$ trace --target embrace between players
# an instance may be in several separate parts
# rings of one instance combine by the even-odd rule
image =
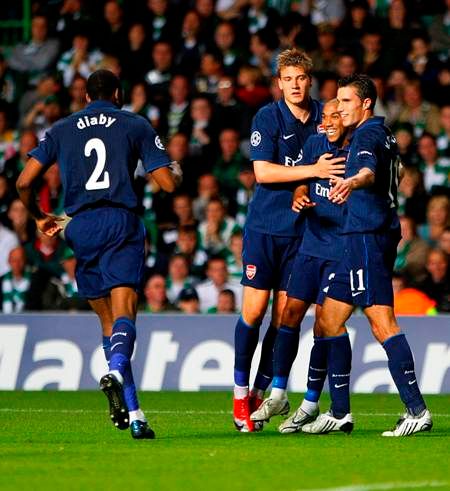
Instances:
[[[286,390],[289,373],[297,353],[301,322],[310,303],[317,304],[307,392],[300,408],[279,427],[282,434],[301,430],[317,434],[338,430],[350,432],[353,427],[349,398],[351,348],[344,324],[357,304],[367,316],[374,334],[386,350],[390,370],[406,408],[405,415],[387,435],[398,436],[431,429],[431,418],[418,388],[411,351],[393,316],[391,276],[399,234],[396,201],[398,162],[395,141],[381,119],[371,116],[377,92],[366,76],[355,76],[341,81],[337,99],[323,106],[309,97],[312,65],[307,55],[293,48],[278,55],[278,76],[284,98],[261,109],[254,118],[250,143],[257,184],[244,229],[243,276],[244,294],[242,312],[235,329],[235,355],[234,424],[239,431],[250,432],[262,429],[263,422],[278,414],[289,413]],[[99,70],[90,76],[87,83],[88,107],[56,123],[29,155],[30,159],[17,182],[18,193],[42,233],[52,236],[63,230],[58,218],[41,212],[35,194],[37,180],[56,161],[60,167],[65,197],[64,208],[71,220],[63,232],[77,259],[76,277],[80,295],[86,297],[99,318],[103,335],[103,347],[109,370],[99,383],[108,400],[112,422],[118,429],[130,428],[133,439],[150,439],[155,437],[139,405],[130,362],[136,336],[137,291],[143,281],[145,232],[136,212],[137,198],[133,188],[133,174],[139,159],[164,191],[173,192],[181,173],[178,165],[169,159],[157,134],[145,118],[122,110],[120,80],[109,71]],[[263,341],[261,360],[253,389],[249,391],[250,366],[258,342],[259,330],[273,290],[272,319]],[[332,406],[328,413],[318,415],[318,400],[328,373]],[[271,398],[263,400],[264,392],[272,382]],[[114,122],[110,126],[96,124],[102,117]],[[78,118],[91,124],[77,128]],[[326,132],[317,134],[319,126]]]

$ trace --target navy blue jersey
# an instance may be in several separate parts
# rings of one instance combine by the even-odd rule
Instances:
[[[320,103],[314,100],[310,100],[311,108],[310,116],[305,124],[295,118],[283,99],[275,103],[271,103],[260,109],[254,118],[252,126],[250,157],[252,161],[260,160],[287,166],[294,166],[299,165],[303,158],[303,146],[310,135],[317,133],[317,128],[321,121],[322,108]],[[253,198],[249,206],[246,224],[248,228],[260,232],[280,236],[298,236],[301,229],[302,216],[291,210],[292,192],[295,187],[295,183],[285,183],[263,184],[258,183]]]
[[[343,242],[344,238],[342,234],[344,227],[347,213],[346,206],[333,203],[328,199],[331,186],[329,179],[314,179],[309,182],[309,196],[312,202],[316,203],[315,207],[308,209],[306,213],[306,225],[300,250],[303,254],[320,258],[337,261],[341,259],[343,252]],[[310,136],[304,147],[304,162],[314,162],[325,153],[331,153],[335,157],[347,157],[348,148],[340,149],[334,144],[329,142],[325,134]]]
[[[137,197],[133,188],[133,177],[139,158],[147,172],[151,172],[158,168],[169,165],[170,161],[157,134],[145,118],[117,108],[113,103],[106,101],[94,101],[83,110],[59,121],[48,131],[37,147],[28,154],[46,167],[58,161],[64,193],[64,208],[69,217],[84,208],[93,207],[102,203],[121,206],[133,211],[137,206]]]
[[[399,164],[399,156],[396,142],[390,130],[384,124],[384,118],[378,117],[373,117],[366,121],[354,131],[350,139],[350,150],[346,165],[346,172],[345,177],[351,177],[355,175],[363,168],[368,168],[375,173],[375,181],[372,186],[355,190],[350,194],[347,207],[348,213],[344,232],[353,233],[386,231],[398,228],[399,224],[397,213],[397,195]]]

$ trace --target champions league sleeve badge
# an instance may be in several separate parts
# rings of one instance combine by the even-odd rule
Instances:
[[[259,131],[253,131],[251,135],[250,140],[251,145],[255,147],[259,145],[261,142],[261,135]]]

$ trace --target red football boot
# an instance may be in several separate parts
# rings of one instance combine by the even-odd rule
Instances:
[[[237,430],[241,432],[251,432],[255,431],[255,427],[254,422],[250,420],[250,416],[249,395],[244,398],[239,399],[235,398],[233,400],[233,408],[234,424]]]

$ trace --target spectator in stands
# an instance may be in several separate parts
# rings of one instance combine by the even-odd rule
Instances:
[[[416,224],[423,224],[426,220],[426,207],[429,197],[425,191],[423,181],[423,176],[417,167],[405,167],[403,177],[399,185],[399,191],[398,195],[399,205],[399,213],[404,214],[412,218]]]
[[[32,20],[31,27],[31,40],[27,43],[21,43],[14,47],[9,58],[9,65],[12,69],[25,76],[29,85],[36,86],[40,77],[47,71],[51,69],[59,53],[59,44],[58,40],[48,37],[48,19],[43,15],[35,15]]]
[[[11,270],[0,277],[0,305],[4,314],[20,313],[28,309],[31,281],[31,271],[26,262],[26,255],[23,247],[16,247],[10,250],[8,257],[9,269]]]
[[[253,196],[256,180],[251,161],[246,161],[242,165],[238,175],[239,185],[238,189],[235,195],[236,217],[236,223],[242,228],[245,222],[250,201]]]
[[[223,65],[225,74],[235,76],[239,68],[242,64],[244,60],[244,56],[242,52],[242,47],[240,51],[235,45],[235,40],[236,38],[234,25],[230,22],[225,21],[218,24],[215,30],[214,37],[215,46],[219,49],[222,55]]]
[[[15,199],[10,204],[7,215],[11,225],[11,228],[16,235],[22,245],[33,242],[35,235],[35,228],[34,221],[31,220],[28,212],[21,200]]]
[[[427,223],[418,227],[419,236],[426,241],[433,247],[436,246],[438,240],[445,229],[449,226],[450,214],[450,198],[444,195],[432,196],[427,205]]]
[[[140,309],[150,313],[159,313],[172,311],[176,311],[178,309],[168,301],[165,283],[165,279],[162,275],[154,274],[147,281],[144,290],[145,303],[141,307]]]
[[[138,22],[131,25],[128,31],[128,42],[123,61],[123,71],[124,75],[131,85],[144,80],[145,74],[150,70],[150,60],[148,55],[150,51],[150,47],[147,41],[146,28],[142,23]]]
[[[324,103],[331,100],[335,98],[337,94],[338,85],[337,80],[335,76],[331,74],[327,74],[319,81],[319,99]]]
[[[421,87],[419,80],[409,80],[404,87],[404,105],[398,116],[398,122],[409,122],[413,124],[414,128],[414,137],[419,138],[425,130],[437,136],[439,130],[439,110],[435,105],[423,100]]]
[[[213,173],[217,179],[219,186],[223,189],[226,194],[234,194],[239,186],[238,176],[241,168],[247,160],[242,154],[239,147],[239,133],[234,129],[230,128],[222,130],[219,136],[219,140],[220,154],[213,167]]]
[[[0,222],[0,277],[4,275],[10,271],[9,256],[10,252],[14,249],[20,246],[19,240],[15,233],[5,226]]]
[[[262,75],[268,79],[272,76],[276,75],[276,57],[279,51],[278,48],[279,42],[275,32],[265,29],[261,29],[251,35],[250,42],[250,50],[251,56],[249,61],[251,65],[260,69]]]
[[[57,121],[63,116],[62,106],[58,98],[55,95],[47,97],[44,101],[38,101],[24,117],[23,124],[24,129],[32,129],[35,133],[40,141],[45,136],[45,132]]]
[[[229,289],[225,289],[219,292],[218,297],[217,306],[212,307],[208,309],[208,313],[213,314],[232,314],[236,313],[236,300],[235,295],[233,291]]]
[[[239,70],[237,79],[238,87],[235,94],[240,102],[249,107],[253,114],[263,105],[269,101],[270,97],[270,91],[268,87],[264,85],[264,81],[262,73],[259,68],[246,65],[243,65]]]
[[[310,11],[311,23],[316,26],[323,23],[328,23],[334,27],[338,27],[344,19],[345,13],[345,3],[341,0],[336,0],[332,2],[313,1],[309,3],[310,7]]]
[[[212,198],[207,205],[205,220],[200,223],[199,228],[200,243],[203,249],[210,255],[225,255],[229,246],[232,234],[238,230],[240,230],[234,219],[227,215],[223,202],[218,198]]]
[[[85,108],[87,103],[86,96],[86,89],[87,83],[86,79],[81,76],[75,76],[69,88],[69,92],[70,100],[68,108],[69,113],[77,112]]]
[[[450,104],[446,104],[440,108],[440,131],[436,140],[438,152],[439,156],[446,159],[446,163],[450,166]]]
[[[93,28],[93,23],[85,11],[83,4],[83,0],[63,0],[63,2],[59,2],[61,5],[56,22],[56,31],[61,43],[62,50],[66,50],[70,48],[74,35],[82,29],[87,30]]]
[[[37,144],[37,138],[35,133],[31,130],[27,130],[23,132],[22,131],[19,142],[19,149],[16,154],[5,162],[3,174],[7,179],[12,189],[15,189],[15,183],[20,173],[23,169],[28,158],[28,152],[32,150]]]
[[[189,287],[181,290],[181,291],[178,297],[178,301],[177,305],[181,312],[185,314],[196,314],[200,313],[199,299],[196,291],[193,287]]]
[[[436,301],[427,296],[425,293],[413,287],[407,285],[406,279],[401,273],[394,273],[392,281],[394,294],[394,311],[396,315],[434,315],[437,313],[436,308]]]
[[[248,0],[246,8],[242,12],[242,16],[240,20],[240,29],[246,33],[253,34],[265,28],[269,32],[276,32],[276,30],[279,25],[280,19],[278,13],[275,9],[269,7],[267,0]]]
[[[17,131],[11,128],[10,128],[8,115],[7,110],[5,106],[0,106],[0,173],[2,173],[4,168],[5,162],[15,154],[18,148],[18,142],[19,136]]]
[[[336,37],[335,30],[331,24],[319,24],[317,27],[317,36],[318,48],[311,52],[311,58],[313,62],[314,72],[316,73],[327,73],[334,72],[336,69],[338,57],[336,46]]]
[[[191,226],[185,227],[181,226],[178,230],[178,235],[175,249],[175,253],[181,253],[188,260],[189,266],[189,275],[193,277],[195,280],[203,278],[208,257],[205,251],[200,247],[196,228]]]
[[[241,300],[241,288],[238,282],[231,280],[229,282],[225,259],[213,256],[208,261],[206,272],[207,278],[208,279],[196,286],[196,290],[198,294],[200,302],[200,309],[202,312],[206,312],[211,308],[217,306],[219,293],[225,289],[231,289],[235,294],[237,301],[238,308],[240,308]]]
[[[437,303],[437,310],[440,312],[450,312],[450,285],[449,262],[449,256],[439,249],[433,249],[428,253],[426,268],[427,266],[428,275],[425,280],[418,284],[418,288],[424,292]]]
[[[400,68],[394,68],[391,72],[386,81],[386,95],[389,118],[388,118],[390,122],[396,122],[403,107],[404,102],[404,92],[408,79],[406,71]],[[407,122],[404,124],[412,124]]]
[[[43,182],[39,192],[40,208],[46,213],[50,213],[54,215],[63,215],[63,203],[64,195],[63,197],[61,178],[59,168],[57,164],[52,164],[47,170],[43,176]]]
[[[198,180],[197,197],[194,201],[193,204],[194,215],[197,220],[202,221],[205,217],[205,213],[206,207],[208,203],[211,199],[219,196],[219,188],[217,180],[214,175],[210,174],[205,174],[200,176]]]
[[[180,73],[182,73],[189,77],[193,77],[200,65],[200,55],[203,48],[200,38],[200,15],[194,10],[190,10],[185,14],[182,25],[182,38],[181,43],[177,49],[176,64]]]
[[[168,0],[147,0],[146,5],[146,10],[143,16],[144,23],[150,42],[155,43],[164,40],[173,40],[179,36],[179,23],[177,20],[177,14],[170,6]]]
[[[219,80],[223,73],[223,62],[221,53],[216,49],[210,49],[201,54],[200,70],[195,79],[195,87],[198,93],[203,94],[208,94],[214,96],[217,94]]]
[[[179,299],[179,295],[182,290],[193,286],[193,280],[189,275],[189,266],[188,261],[183,254],[175,254],[171,256],[169,262],[168,275],[166,279],[166,291],[168,299],[172,304],[176,305]]]
[[[450,30],[450,2],[447,0],[445,3],[446,10],[435,16],[430,25],[428,31],[431,38],[431,49],[442,59],[447,60],[449,59],[450,43],[449,28]]]
[[[130,102],[124,105],[123,109],[145,117],[152,125],[156,130],[159,126],[160,112],[157,106],[150,104],[147,90],[147,85],[142,81],[134,84],[131,89],[130,98]]]
[[[374,21],[370,14],[368,2],[365,0],[355,0],[350,4],[344,19],[342,23],[340,23],[337,36],[341,48],[345,50],[353,50],[357,48],[363,35],[374,28]]]
[[[124,14],[123,9],[117,0],[107,0],[104,5],[103,12],[103,21],[98,32],[97,43],[103,53],[110,54],[115,56],[122,60],[124,59],[125,51],[127,44],[127,27],[124,21]]]
[[[361,48],[359,64],[363,72],[370,75],[375,74],[380,75],[383,77],[387,75],[388,71],[387,63],[382,48],[382,38],[380,32],[373,30],[371,31],[367,31],[363,34],[360,42]]]
[[[431,134],[425,131],[418,140],[418,153],[420,157],[419,167],[424,177],[424,184],[426,191],[430,193],[437,190],[450,187],[450,162],[443,158],[438,156],[437,146],[435,137]]]
[[[14,189],[12,185],[8,181],[4,175],[0,174],[0,223],[9,226],[9,221],[7,217],[7,213],[11,203],[14,199],[14,195],[13,193]]]
[[[411,166],[416,166],[418,163],[418,156],[415,151],[414,144],[414,137],[413,133],[414,129],[410,123],[399,123],[392,127],[396,139],[399,153],[403,165],[408,167]]]
[[[394,267],[395,272],[401,272],[407,278],[416,282],[423,280],[426,274],[426,263],[427,257],[430,247],[427,243],[417,235],[416,225],[413,219],[407,216],[400,216],[401,234],[401,239],[397,248],[397,256]]]
[[[200,30],[199,37],[201,41],[204,45],[210,41],[213,38],[215,29],[219,21],[219,19],[215,12],[214,6],[215,0],[195,0],[195,10],[199,16],[200,20]]]
[[[189,115],[189,102],[190,88],[188,79],[183,75],[176,75],[170,80],[169,91],[169,96],[167,100],[163,105],[163,110],[161,116],[161,134],[171,137],[176,133],[180,132],[180,129],[188,127]]]
[[[91,73],[99,68],[103,57],[103,53],[97,49],[90,49],[89,44],[90,44],[89,35],[85,32],[81,31],[74,36],[71,49],[62,54],[57,64],[57,70],[61,73],[64,86],[69,87],[76,76],[79,75],[87,79]]]
[[[169,139],[167,146],[167,151],[172,161],[177,161],[180,165],[183,171],[183,180],[178,191],[189,195],[192,197],[196,195],[196,191],[198,179],[199,176],[206,172],[206,167],[203,162],[200,162],[191,158],[189,154],[189,146],[187,136],[183,133],[174,133]]]
[[[448,257],[450,257],[450,226],[443,231],[439,239],[438,243],[438,247],[447,254]]]
[[[241,230],[235,230],[232,234],[230,238],[228,249],[226,256],[227,269],[229,277],[235,280],[240,281],[242,277],[243,267],[242,259],[242,255],[243,239]]]
[[[167,96],[173,73],[173,55],[172,46],[166,41],[159,41],[153,45],[152,52],[152,68],[145,76],[145,81],[149,86],[152,99],[155,103],[163,103]]]
[[[355,56],[347,52],[342,52],[339,56],[337,61],[336,70],[338,78],[344,78],[349,76],[356,72],[358,68],[357,62]]]
[[[7,103],[12,105],[15,110],[14,106],[17,102],[19,94],[16,78],[2,52],[0,50],[0,98]]]

